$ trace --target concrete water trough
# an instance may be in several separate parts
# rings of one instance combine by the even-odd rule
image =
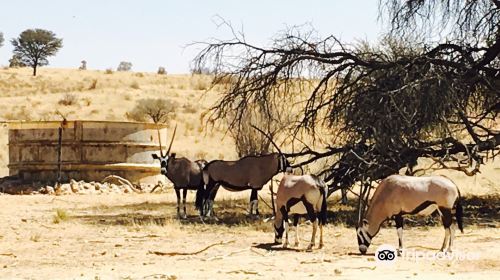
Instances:
[[[24,181],[56,182],[59,173],[62,182],[66,182],[71,179],[89,181],[100,181],[109,175],[117,175],[127,179],[133,183],[143,183],[150,184],[165,180],[164,176],[160,175],[159,163],[153,161],[151,153],[159,151],[157,125],[149,123],[121,122],[103,121],[63,121],[9,122],[9,175],[17,176]],[[162,144],[167,143],[167,126],[159,125]]]

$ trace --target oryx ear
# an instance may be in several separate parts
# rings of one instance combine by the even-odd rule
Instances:
[[[152,158],[155,159],[161,160],[160,159],[157,154],[152,154]]]
[[[177,157],[176,156],[176,153],[171,153],[170,157],[173,158]]]
[[[364,219],[362,221],[363,226],[368,226],[368,220]]]

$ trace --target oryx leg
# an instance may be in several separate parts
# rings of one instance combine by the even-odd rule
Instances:
[[[311,240],[310,244],[308,246],[306,251],[310,252],[313,248],[315,245],[315,237],[317,230],[318,222],[317,215],[314,209],[313,205],[306,200],[305,199],[302,201],[307,211],[308,216],[309,220],[313,223],[313,228]]]
[[[318,249],[322,249],[324,247],[323,238],[323,223],[319,223],[320,233],[320,240]]]
[[[253,189],[251,190],[250,203],[250,211],[249,211],[251,216],[254,215],[258,216],[259,215],[258,206],[258,191],[257,189]]]
[[[398,237],[399,244],[398,255],[401,255],[403,250],[403,228],[404,220],[402,215],[400,214],[396,215],[395,214],[394,218],[396,226]]]
[[[183,193],[182,204],[183,212],[182,210],[181,217],[184,219],[188,218],[187,217],[186,207],[186,203],[187,189],[183,189]]]
[[[283,248],[287,248],[288,246],[288,233],[289,229],[288,214],[288,210],[286,210],[283,208],[284,211],[282,211],[283,220],[285,231],[285,240],[283,244]]]
[[[209,217],[214,216],[215,218],[215,212],[214,214],[213,206],[216,195],[219,188],[219,184],[215,184],[217,185],[214,185],[209,194],[206,207],[206,216]]]
[[[295,228],[295,241],[294,245],[295,247],[299,247],[300,242],[299,239],[300,238],[299,233],[299,224],[300,216],[297,214],[296,213],[293,217],[293,224]]]
[[[452,219],[452,213],[451,209],[446,208],[442,207],[439,207],[439,211],[440,211],[443,224],[443,225],[445,229],[445,236],[441,250],[443,253],[448,248],[447,252],[451,252],[452,248],[451,247],[453,237],[454,237],[451,231]]]
[[[181,201],[180,194],[180,189],[176,188],[174,188],[176,194],[177,202],[177,218],[181,217],[180,216],[180,205]]]

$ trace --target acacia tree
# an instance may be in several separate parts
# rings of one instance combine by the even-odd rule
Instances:
[[[4,46],[3,45],[4,39],[3,34],[4,33],[0,32],[0,47]]]
[[[325,158],[331,159],[333,163],[318,171],[329,182],[330,190],[350,187],[356,182],[368,182],[360,193],[360,217],[364,209],[362,201],[369,196],[369,181],[381,179],[406,167],[409,174],[413,174],[417,159],[422,157],[434,159],[436,168],[447,168],[461,171],[468,175],[474,175],[488,156],[497,156],[500,143],[500,132],[497,125],[500,108],[500,2],[489,0],[468,1],[434,0],[385,0],[379,2],[381,17],[389,22],[389,31],[378,45],[363,44],[351,45],[342,42],[335,37],[319,38],[314,31],[301,28],[291,28],[277,35],[269,47],[256,46],[246,41],[244,35],[233,31],[234,39],[209,41],[195,59],[195,67],[201,69],[210,68],[215,75],[214,86],[228,80],[233,81],[222,97],[210,110],[209,121],[229,120],[230,129],[237,129],[241,124],[248,109],[257,105],[265,112],[273,104],[286,101],[296,87],[302,87],[306,94],[297,121],[289,127],[292,137],[306,133],[314,139],[322,138],[323,148],[304,147],[303,151],[287,154],[303,160],[295,166],[309,164]],[[444,41],[438,42],[433,41],[438,30]]]
[[[19,37],[11,40],[11,42],[14,47],[13,51],[14,55],[13,57],[17,57],[21,60],[22,64],[29,66],[33,68],[33,76],[36,76],[38,66],[44,66],[49,64],[47,58],[55,55],[62,46],[62,39],[57,38],[53,32],[41,29],[29,29],[22,32]]]

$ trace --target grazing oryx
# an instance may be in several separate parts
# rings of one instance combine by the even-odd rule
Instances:
[[[454,232],[451,228],[452,222],[452,212],[455,212],[456,221],[459,229],[463,232],[463,224],[462,219],[463,213],[463,209],[460,203],[460,194],[456,185],[448,178],[441,176],[417,177],[398,175],[392,175],[381,181],[376,190],[371,201],[361,227],[357,229],[357,237],[360,253],[365,254],[371,242],[372,238],[376,236],[383,222],[391,218],[395,219],[396,226],[399,240],[399,252],[403,249],[402,239],[403,219],[403,215],[408,214],[412,214],[429,215],[437,209],[440,213],[445,230],[445,236],[441,251],[445,251],[446,247],[450,253],[453,242]]]
[[[208,163],[203,170],[203,179],[206,186],[205,193],[205,205],[207,209],[206,216],[212,215],[213,209],[213,202],[220,185],[230,191],[236,191],[251,190],[250,203],[250,215],[259,215],[258,208],[258,191],[275,175],[280,172],[284,172],[291,169],[289,162],[282,153],[272,153],[272,154],[257,156],[247,156],[235,161],[231,161],[215,160]],[[201,208],[201,205],[196,206]]]
[[[177,213],[178,217],[186,218],[186,202],[187,190],[197,190],[203,186],[202,170],[207,162],[204,160],[198,160],[194,162],[186,158],[176,158],[175,152],[169,155],[176,132],[176,126],[169,146],[167,152],[163,154],[160,135],[158,129],[158,135],[160,147],[160,157],[156,154],[152,154],[153,159],[158,159],[161,164],[161,174],[164,175],[173,183],[177,198]],[[183,191],[183,195],[182,204],[181,206],[180,193],[181,188]],[[204,198],[197,193],[196,200],[201,200]],[[201,216],[203,214],[202,209],[199,207]]]
[[[288,245],[288,214],[306,214],[313,225],[312,238],[307,250],[311,251],[315,244],[315,239],[318,223],[319,221],[320,233],[319,249],[323,248],[323,226],[326,222],[327,206],[326,198],[327,188],[324,182],[316,176],[310,175],[302,175],[300,176],[285,174],[281,181],[277,191],[276,202],[277,211],[274,223],[275,233],[275,243],[282,243],[283,230],[285,233],[285,242],[282,244],[285,249]],[[296,228],[295,246],[299,246],[298,221],[298,215],[294,216],[294,224]]]

